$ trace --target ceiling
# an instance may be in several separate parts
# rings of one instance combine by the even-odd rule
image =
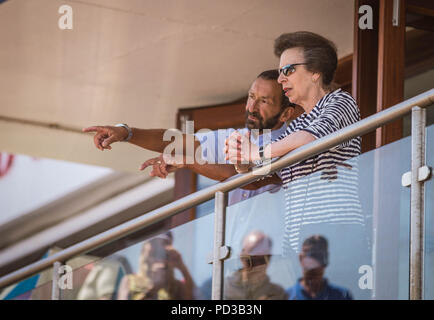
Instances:
[[[137,171],[140,161],[154,154],[123,145],[109,153],[95,150],[89,137],[79,132],[80,128],[96,124],[112,124],[122,122],[140,128],[165,128],[174,126],[177,108],[202,106],[228,102],[244,96],[255,76],[263,70],[277,67],[279,61],[273,54],[273,41],[280,33],[301,30],[316,31],[337,43],[339,57],[351,54],[353,46],[354,1],[345,0],[307,0],[303,1],[281,0],[158,0],[8,0],[0,5],[0,151],[12,152],[106,166],[120,170]],[[73,8],[73,30],[62,30],[58,28],[59,6],[67,4]],[[71,131],[58,130],[48,124],[66,127]],[[29,119],[33,124],[21,122]]]

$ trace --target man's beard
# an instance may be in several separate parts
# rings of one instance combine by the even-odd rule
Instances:
[[[280,115],[281,117],[281,112],[270,118],[264,121],[263,117],[257,112],[250,113],[249,111],[246,111],[245,119],[245,123],[246,127],[250,130],[254,129],[258,129],[261,131],[265,129],[273,129],[279,121]],[[248,119],[249,115],[257,119],[257,122]]]

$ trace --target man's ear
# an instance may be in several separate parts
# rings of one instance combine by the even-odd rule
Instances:
[[[295,108],[291,107],[286,107],[286,108],[281,114],[279,118],[279,121],[283,123],[283,122],[287,122],[292,116],[295,110]]]

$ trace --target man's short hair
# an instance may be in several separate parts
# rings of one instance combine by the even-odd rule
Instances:
[[[260,73],[256,78],[260,78],[264,80],[273,80],[277,82],[278,76],[279,78],[279,73],[277,69],[273,69],[271,70],[267,70]],[[280,85],[281,93],[282,91],[281,100],[281,109],[282,111],[288,107],[295,107],[295,104],[292,104],[286,96],[284,91],[282,87]]]
[[[323,85],[326,87],[331,86],[337,66],[337,48],[333,42],[315,33],[304,31],[299,31],[297,32],[281,34],[275,41],[274,46],[274,52],[277,57],[280,57],[285,50],[293,48],[300,48],[303,52],[305,61],[295,61],[292,63],[306,63],[306,69],[312,72],[321,74]]]

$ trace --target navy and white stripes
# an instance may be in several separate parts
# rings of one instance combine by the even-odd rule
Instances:
[[[357,137],[318,155],[302,161],[281,170],[282,179],[284,184],[286,204],[284,252],[290,249],[298,251],[300,243],[305,239],[300,239],[303,229],[308,229],[309,225],[316,224],[346,224],[365,225],[358,194],[358,176],[357,159],[352,159],[361,153],[361,138]],[[280,140],[294,132],[301,130],[309,132],[316,138],[321,138],[360,120],[360,114],[358,106],[349,93],[339,89],[324,96],[309,114],[304,113],[289,124],[287,130],[276,140]]]

